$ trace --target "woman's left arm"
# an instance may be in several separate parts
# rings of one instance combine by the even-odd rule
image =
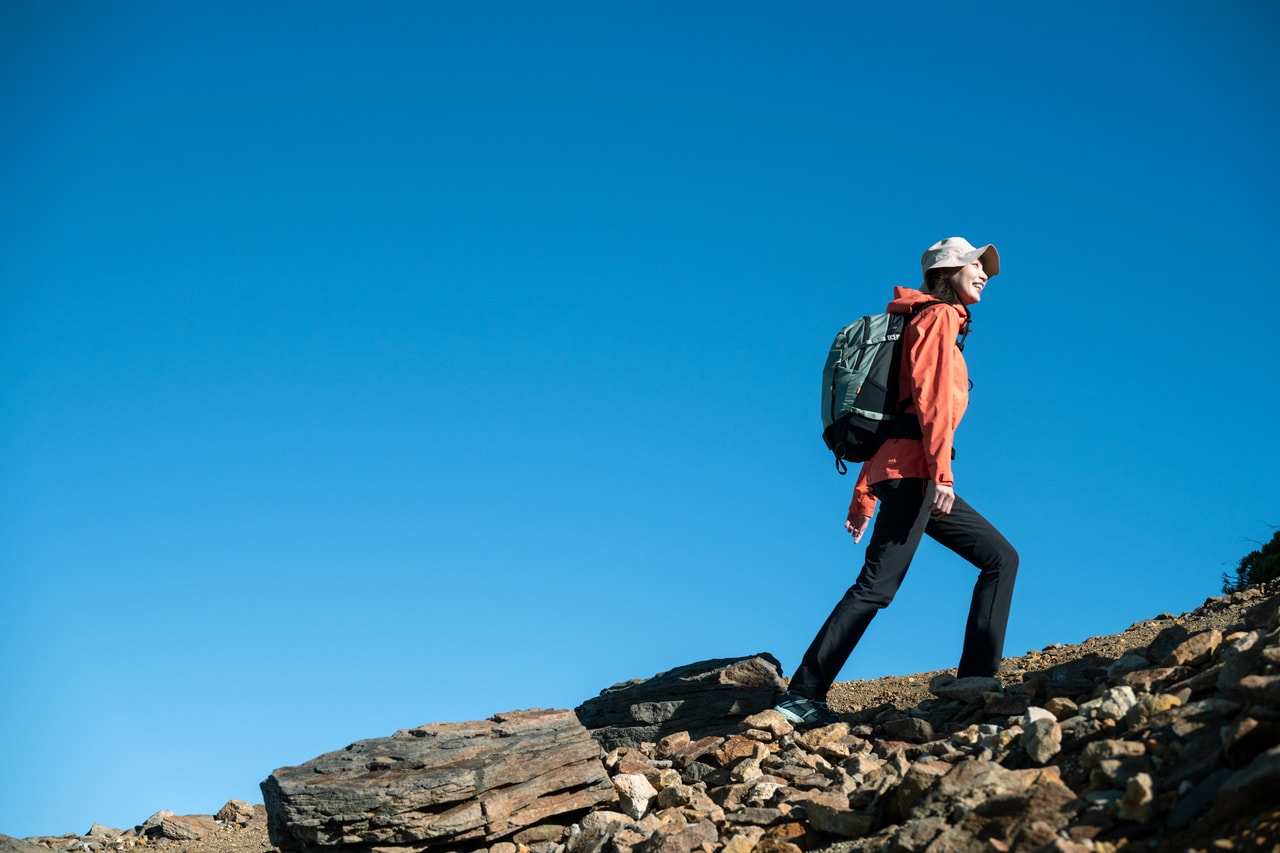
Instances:
[[[859,542],[869,525],[871,519],[875,512],[877,501],[868,481],[869,462],[862,465],[854,490],[845,523],[845,528],[853,537],[855,543]]]
[[[925,310],[909,327],[906,338],[911,368],[911,385],[914,407],[920,421],[925,455],[931,480],[938,486],[954,487],[951,464],[954,431],[968,400],[958,398],[958,388],[964,381],[957,382],[956,373],[966,370],[955,342],[962,322],[956,311],[949,306]],[[948,512],[954,499],[953,493],[945,508]]]

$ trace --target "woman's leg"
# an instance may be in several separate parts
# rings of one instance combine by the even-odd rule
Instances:
[[[887,480],[874,486],[880,505],[867,549],[865,562],[857,580],[836,606],[812,642],[790,684],[791,692],[813,700],[824,701],[828,690],[877,612],[890,604],[903,580],[929,521],[928,502],[932,489],[922,479]]]
[[[1005,635],[1019,560],[1017,552],[999,531],[979,513],[958,496],[949,516],[930,520],[924,530],[928,535],[978,568],[979,574],[973,592],[957,677],[994,676],[1002,658]]]

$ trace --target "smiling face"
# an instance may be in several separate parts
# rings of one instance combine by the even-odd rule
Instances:
[[[971,305],[980,301],[982,292],[989,278],[980,261],[975,261],[965,266],[958,267],[950,279],[950,284],[962,304]]]

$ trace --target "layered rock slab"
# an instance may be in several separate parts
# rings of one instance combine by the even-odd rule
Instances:
[[[417,851],[438,847],[485,845],[558,815],[582,811],[617,800],[597,744],[571,711],[534,709],[500,714],[483,721],[433,724],[397,732],[389,737],[361,741],[294,767],[277,768],[261,785],[268,816],[270,841],[282,850]]]
[[[682,666],[646,679],[637,679],[612,686],[576,708],[577,716],[605,750],[626,747],[638,748],[644,743],[657,741],[669,734],[686,731],[695,740],[707,736],[733,733],[742,719],[771,707],[786,687],[778,660],[770,654],[762,653],[754,656],[708,660]]]

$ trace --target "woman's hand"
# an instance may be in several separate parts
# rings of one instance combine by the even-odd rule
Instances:
[[[870,523],[871,517],[851,512],[848,516],[845,523],[845,528],[853,537],[854,542],[858,544]]]
[[[935,485],[935,493],[930,508],[931,515],[936,518],[948,515],[953,507],[955,499],[955,494],[953,486],[941,485]]]

